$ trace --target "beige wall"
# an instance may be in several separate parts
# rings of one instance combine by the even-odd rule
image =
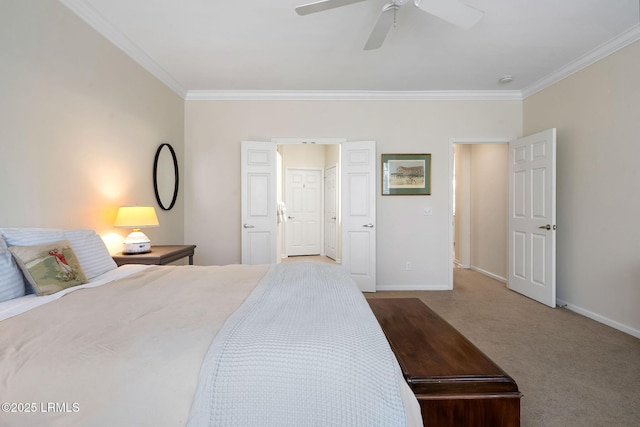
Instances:
[[[283,156],[283,177],[286,173],[286,169],[291,167],[300,168],[324,169],[326,162],[326,145],[292,144],[285,144],[278,147]]]
[[[93,228],[101,235],[117,233],[109,236],[110,249],[119,251],[119,241],[131,230],[116,230],[112,226],[117,206],[124,204],[155,204],[152,179],[153,158],[158,144],[169,141],[175,148],[181,165],[184,155],[184,101],[58,2],[42,0],[0,2],[0,204],[0,225],[76,228]],[[183,243],[183,201],[182,192],[174,209],[167,213],[158,209],[160,228],[145,230],[154,243]]]
[[[558,201],[557,262],[557,281],[558,297],[575,310],[640,336],[640,229],[638,225],[640,214],[640,97],[640,41],[524,100],[524,134],[530,134],[552,127],[557,127],[557,197]]]
[[[346,138],[350,140],[376,140],[378,156],[382,153],[432,153],[432,196],[381,196],[378,182],[377,195],[377,271],[379,288],[410,288],[447,286],[450,269],[448,236],[450,228],[448,219],[449,201],[449,139],[484,137],[509,138],[520,136],[522,125],[521,101],[224,101],[187,101],[185,119],[185,180],[185,239],[198,245],[199,262],[205,264],[224,264],[240,262],[240,141],[291,137]],[[425,205],[433,208],[433,216],[422,216]],[[413,263],[413,271],[404,271],[405,260]],[[377,174],[379,182],[381,166],[377,164]]]
[[[471,267],[506,282],[507,274],[507,234],[508,224],[507,220],[508,180],[508,144],[475,144],[470,146],[471,150],[470,161],[471,165],[470,178],[471,188],[470,195],[471,203],[470,216],[471,238]]]

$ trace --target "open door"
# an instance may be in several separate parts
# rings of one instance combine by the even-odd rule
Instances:
[[[509,143],[509,174],[508,255],[508,287],[513,290],[551,307],[556,307],[556,129],[550,129]]]
[[[363,292],[375,292],[376,288],[376,153],[374,140],[364,142],[342,142],[341,147],[341,157],[342,161],[341,176],[342,195],[341,199],[342,217],[342,263]]]
[[[277,169],[276,160],[276,144],[269,142],[258,142],[242,141],[241,148],[241,222],[242,264],[268,264],[277,262],[276,207],[277,207],[276,192]]]

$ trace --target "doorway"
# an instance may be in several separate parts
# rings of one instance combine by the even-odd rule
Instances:
[[[508,222],[507,215],[508,193],[508,139],[460,139],[450,141],[451,200],[450,209],[450,222],[451,226],[450,241],[451,255],[450,286],[453,287],[453,268],[468,268],[479,272],[506,284],[508,274],[507,259],[508,243],[507,238]]]
[[[285,170],[285,196],[284,201],[287,211],[287,220],[285,224],[285,253],[289,256],[299,256],[322,255],[322,222],[323,214],[322,210],[323,200],[323,169],[292,168],[292,167]]]
[[[450,188],[450,223],[449,234],[450,252],[449,289],[453,289],[454,260],[463,254],[462,244],[465,234],[456,235],[456,223],[464,217],[461,207],[460,187],[463,181],[461,170],[461,159],[455,160],[454,150],[457,146],[470,145],[501,144],[506,146],[507,157],[498,164],[483,158],[470,165],[469,191],[473,194],[472,184],[485,190],[481,197],[475,197],[491,210],[481,219],[477,219],[473,199],[469,204],[470,219],[468,229],[473,230],[468,234],[470,242],[469,267],[505,283],[511,289],[551,307],[556,306],[556,129],[552,128],[514,140],[496,139],[451,139],[449,152]],[[506,179],[506,206],[503,201],[500,209],[491,197],[503,194],[504,184],[484,183],[485,175],[476,175],[476,168],[483,170],[494,169],[495,174],[501,181]],[[480,265],[487,260],[477,261],[476,254],[493,256],[498,248],[505,254],[495,259],[507,264],[496,273]],[[506,214],[506,225],[490,226],[484,221]],[[483,238],[479,252],[477,242],[472,241],[478,236]],[[500,165],[505,163],[506,167],[503,172]],[[506,236],[501,236],[506,229]]]
[[[304,141],[289,140],[277,143],[277,151],[282,160],[278,169],[279,181],[278,198],[283,202],[287,212],[287,220],[279,225],[280,229],[278,235],[280,249],[278,259],[284,261],[292,261],[290,257],[302,257],[307,260],[316,260],[312,256],[329,257],[331,262],[340,262],[341,246],[340,231],[339,175],[340,165],[340,143],[325,142],[321,143],[309,143]]]
[[[376,292],[376,141],[350,141],[333,139],[330,143],[339,145],[336,149],[340,163],[339,186],[340,199],[338,221],[340,230],[338,251],[341,251],[341,263],[363,292]],[[284,228],[281,218],[286,218],[286,206],[282,206],[282,174],[283,156],[277,150],[277,145],[281,140],[274,139],[270,142],[248,141],[241,141],[241,234],[242,264],[259,264],[281,262],[281,232]]]

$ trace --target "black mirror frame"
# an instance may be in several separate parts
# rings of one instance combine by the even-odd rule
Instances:
[[[162,143],[158,148],[156,152],[154,160],[153,173],[153,179],[155,196],[158,204],[160,208],[166,211],[171,210],[175,204],[177,199],[179,186],[179,171],[177,158],[174,150],[172,146],[167,143]],[[158,191],[157,172],[158,162],[160,154],[162,150],[165,146],[169,149],[173,160],[175,176],[175,182],[174,191],[171,203],[166,208],[161,199]]]

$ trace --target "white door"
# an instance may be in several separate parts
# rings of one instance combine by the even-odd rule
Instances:
[[[556,129],[551,129],[509,143],[509,235],[508,287],[513,290],[549,306],[556,307]]]
[[[337,259],[337,188],[337,166],[332,166],[325,169],[324,187],[325,195],[324,211],[325,237],[325,255],[333,260]]]
[[[285,201],[287,208],[288,220],[285,224],[285,230],[286,252],[287,256],[314,255],[319,255],[321,251],[322,207],[322,170],[288,168],[286,172],[286,192]]]
[[[342,217],[342,265],[349,270],[352,277],[363,292],[375,292],[376,288],[376,152],[374,140],[365,142],[345,142],[341,144],[341,175],[342,199],[341,203]]]
[[[256,264],[275,263],[277,242],[276,229],[276,212],[277,208],[276,193],[276,143],[242,141],[241,148],[241,220],[242,264]]]

